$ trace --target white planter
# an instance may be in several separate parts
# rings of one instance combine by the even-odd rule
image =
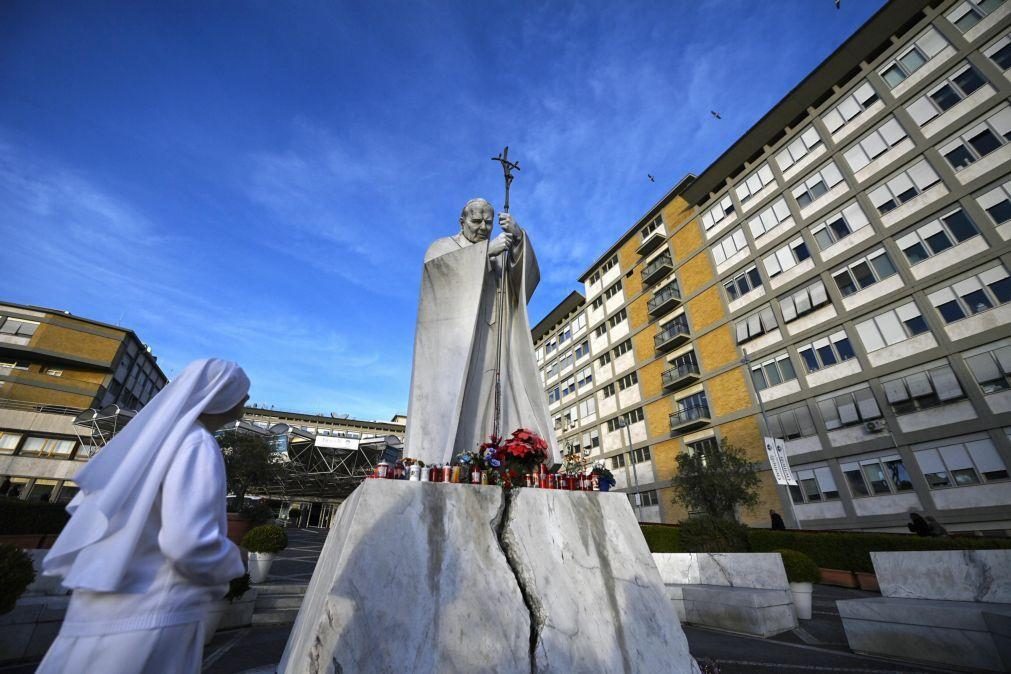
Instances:
[[[248,560],[248,571],[251,583],[261,583],[266,580],[269,570],[277,553],[250,552]]]
[[[217,601],[210,605],[206,619],[204,623],[204,645],[210,643],[221,622],[222,618],[229,607],[228,601]]]
[[[813,588],[812,583],[806,582],[796,583],[791,581],[790,588],[798,620],[810,620],[812,615],[812,596]]]

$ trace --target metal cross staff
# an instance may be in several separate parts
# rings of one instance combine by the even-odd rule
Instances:
[[[509,250],[508,247],[502,256],[501,275],[499,280],[496,334],[496,348],[494,394],[494,415],[492,435],[501,438],[502,406],[501,378],[505,305],[506,305],[507,271],[509,260]],[[510,186],[514,178],[512,170],[520,171],[519,163],[508,161],[508,145],[498,156],[490,159],[500,162],[503,168],[505,183],[505,196],[503,212],[509,213],[509,196]]]

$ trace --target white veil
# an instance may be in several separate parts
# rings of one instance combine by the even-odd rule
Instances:
[[[43,561],[43,574],[63,576],[66,587],[115,592],[124,577],[174,456],[185,438],[194,428],[201,413],[224,413],[242,401],[249,388],[249,380],[238,364],[218,359],[203,359],[189,364],[180,375],[161,391],[94,457],[74,477],[81,490],[66,508],[72,517]]]

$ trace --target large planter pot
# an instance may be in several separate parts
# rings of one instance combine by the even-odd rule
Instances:
[[[880,592],[880,588],[875,574],[868,572],[861,572],[854,572],[858,582],[860,589],[875,592]]]
[[[821,584],[830,585],[853,589],[858,588],[858,583],[852,571],[825,568],[821,568]]]
[[[599,481],[599,491],[604,492],[608,492],[611,488],[611,483],[604,480]]]
[[[239,513],[227,513],[228,521],[227,537],[237,545],[241,545],[241,542],[246,533],[252,528],[252,519],[247,515]]]
[[[218,628],[225,613],[229,608],[229,602],[221,600],[213,603],[210,605],[207,616],[204,623],[204,645],[208,644],[213,639],[214,635]]]
[[[812,583],[807,582],[789,583],[792,597],[798,619],[803,620],[810,620],[812,613],[812,596],[813,588]]]
[[[269,574],[269,570],[277,553],[250,552],[248,562],[248,572],[250,576],[250,582],[255,584],[264,582]]]

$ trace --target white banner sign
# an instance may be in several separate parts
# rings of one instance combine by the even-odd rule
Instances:
[[[777,484],[784,485],[798,485],[792,472],[786,452],[785,443],[782,439],[766,437],[764,439],[769,462]]]

